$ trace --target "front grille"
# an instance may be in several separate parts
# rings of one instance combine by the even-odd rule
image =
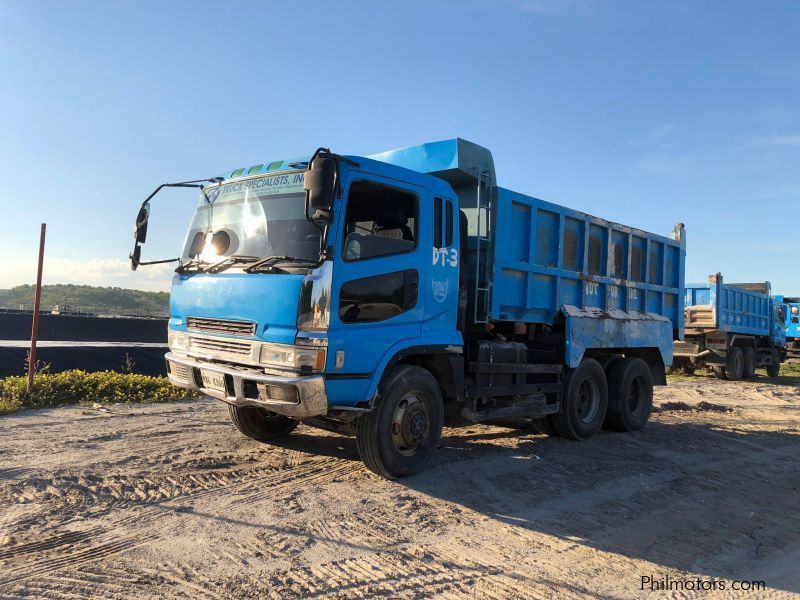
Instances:
[[[220,333],[239,336],[254,336],[256,332],[256,323],[252,322],[193,317],[187,317],[187,329],[191,331],[195,331],[211,333]]]
[[[251,350],[251,344],[247,342],[243,342],[224,339],[215,339],[190,337],[190,347],[192,351],[199,350],[204,350],[229,354],[242,355],[246,356],[250,354]]]

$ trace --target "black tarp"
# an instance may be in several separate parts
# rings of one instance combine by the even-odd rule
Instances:
[[[167,351],[167,320],[126,317],[102,317],[40,314],[39,329],[39,339],[44,343],[37,347],[37,360],[50,364],[52,372],[74,369],[89,371],[113,370],[124,371],[129,358],[133,363],[132,372],[150,375],[166,375],[164,355]],[[24,374],[31,330],[32,313],[0,312],[0,377]]]
[[[133,362],[132,372],[148,375],[166,375],[164,356],[168,347],[134,347],[122,345],[116,345],[71,347],[65,346],[37,348],[37,360],[51,365],[50,372],[56,372],[73,369],[80,369],[86,371],[98,371],[111,370],[121,372],[126,370],[126,354]],[[0,377],[25,374],[25,368],[28,349],[16,347],[0,347]]]
[[[39,323],[39,340],[70,341],[136,342],[167,343],[167,319],[161,319],[126,317],[107,317],[59,315],[47,314],[40,314]],[[0,312],[0,340],[30,340],[33,313],[24,313]]]

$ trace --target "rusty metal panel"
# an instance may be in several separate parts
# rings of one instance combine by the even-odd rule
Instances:
[[[669,324],[668,346],[674,338],[682,338],[684,325],[684,293],[685,235],[682,225],[676,227],[671,237],[661,236],[616,223],[502,188],[497,188],[492,236],[493,266],[491,301],[491,319],[496,320],[548,323],[555,323],[572,312],[561,312],[565,306],[590,311],[580,316],[582,322],[590,318],[602,319],[614,314],[662,316]],[[629,335],[638,340],[643,319],[635,318],[614,321],[637,322]],[[642,340],[649,346],[661,346],[662,340]],[[598,340],[599,347],[612,347],[610,341]]]

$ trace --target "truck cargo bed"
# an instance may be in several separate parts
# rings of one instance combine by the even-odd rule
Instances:
[[[589,310],[598,316],[623,313],[632,318],[665,318],[670,320],[677,337],[683,328],[683,279],[685,256],[682,225],[673,232],[674,239],[639,230],[502,188],[497,188],[492,238],[494,253],[490,314],[492,319],[544,323],[553,323],[564,307],[584,311]]]
[[[686,309],[686,327],[687,333],[715,330],[736,334],[769,336],[773,319],[769,283],[755,284],[724,284],[720,275],[710,276],[707,284],[687,284],[685,293]]]

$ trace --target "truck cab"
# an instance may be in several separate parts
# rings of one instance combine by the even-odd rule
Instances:
[[[640,429],[649,418],[653,383],[665,383],[664,368],[671,361],[672,339],[682,335],[684,242],[682,226],[670,240],[498,188],[490,151],[457,138],[369,156],[342,156],[321,148],[308,159],[275,161],[234,170],[206,180],[167,185],[196,188],[199,194],[172,284],[169,326],[168,378],[173,383],[227,402],[232,421],[245,436],[264,441],[287,435],[300,423],[355,435],[360,455],[370,469],[388,478],[420,471],[438,445],[442,426],[501,420],[551,434],[586,440],[604,426],[625,430]],[[151,198],[144,202],[137,218],[132,267],[148,264],[141,259]]]
[[[784,320],[786,340],[786,348],[788,360],[795,363],[800,362],[800,298],[796,297],[783,297]]]

